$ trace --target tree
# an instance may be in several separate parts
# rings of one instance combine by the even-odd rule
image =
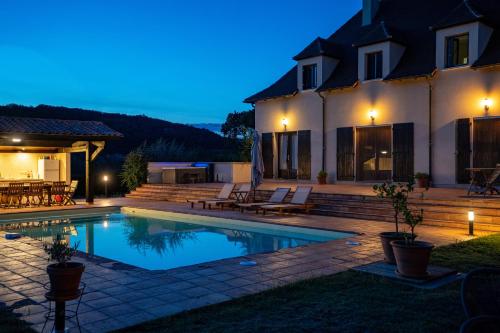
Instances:
[[[255,128],[255,110],[250,110],[246,111],[229,113],[224,124],[222,124],[221,130],[224,135],[225,136],[232,139],[240,138],[246,134],[248,134],[248,130]]]
[[[139,148],[129,153],[126,157],[122,169],[122,173],[120,174],[121,182],[129,191],[133,191],[142,184],[146,182],[147,178],[147,160],[143,151],[141,148]]]

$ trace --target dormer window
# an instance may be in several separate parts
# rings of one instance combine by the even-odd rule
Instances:
[[[380,79],[383,77],[383,53],[384,52],[380,51],[379,52],[369,53],[365,55],[365,62],[366,66],[365,75],[365,80],[369,80]]]
[[[313,64],[309,65],[305,65],[301,68],[303,68],[303,78],[302,76],[303,82],[303,90],[308,90],[317,88],[317,66],[316,64]]]
[[[465,34],[448,37],[446,39],[446,67],[448,68],[469,65],[469,34],[467,33]]]

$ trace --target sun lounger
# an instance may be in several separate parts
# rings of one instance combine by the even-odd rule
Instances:
[[[198,203],[202,203],[204,210],[206,207],[206,202],[209,201],[217,201],[228,200],[230,197],[235,187],[235,184],[230,183],[232,184],[225,184],[217,196],[213,198],[196,199],[192,200],[187,200],[187,202],[191,204],[191,208],[194,208],[194,204]]]
[[[298,186],[290,202],[291,203],[279,204],[274,204],[262,205],[257,208],[257,212],[260,208],[265,216],[266,211],[271,210],[275,211],[279,211],[279,213],[283,213],[284,211],[297,210],[302,210],[309,214],[310,210],[314,205],[307,203],[309,196],[313,188],[309,186]]]
[[[211,209],[213,205],[220,208],[222,210],[223,210],[225,206],[233,206],[238,203],[245,203],[251,190],[251,185],[249,184],[244,184],[240,186],[240,187],[237,191],[233,191],[235,197],[234,199],[206,201],[205,205],[208,205],[208,209]]]
[[[500,194],[500,192],[495,186],[496,181],[500,176],[500,164],[496,164],[496,166],[493,170],[489,176],[485,176],[484,178],[480,177],[473,177],[468,192],[468,196],[472,192],[486,196],[489,191],[491,195],[496,194]]]
[[[282,203],[290,191],[290,188],[277,188],[271,196],[269,200],[266,202],[258,202],[250,203],[236,204],[240,209],[241,212],[244,212],[245,209],[257,208],[257,207],[268,204],[278,204]]]

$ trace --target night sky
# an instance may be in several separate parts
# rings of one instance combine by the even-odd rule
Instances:
[[[241,100],[274,82],[294,64],[292,58],[317,36],[327,37],[361,8],[361,0],[320,0],[312,1],[282,0],[224,1],[164,0],[0,0],[0,104],[15,103],[27,105],[49,104],[131,114],[142,114],[183,123],[222,122],[229,111],[249,109]]]

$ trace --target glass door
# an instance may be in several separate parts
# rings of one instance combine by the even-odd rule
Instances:
[[[279,153],[278,166],[278,177],[285,179],[297,179],[298,159],[298,137],[297,132],[292,132],[288,133],[278,133],[278,147]]]
[[[391,126],[385,126],[383,127],[376,127],[358,128],[356,131],[357,149],[356,153],[357,157],[357,180],[364,181],[371,181],[388,180],[391,178],[392,168],[392,143]]]

